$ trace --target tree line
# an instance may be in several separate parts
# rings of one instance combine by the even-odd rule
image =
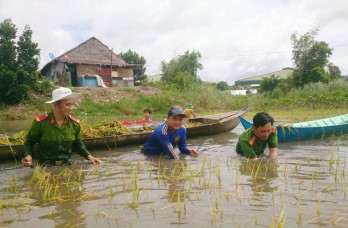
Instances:
[[[0,101],[7,104],[15,104],[27,99],[31,88],[39,92],[50,87],[48,82],[41,82],[40,74],[38,70],[40,51],[38,44],[32,41],[32,31],[27,24],[17,42],[15,41],[17,36],[17,29],[16,25],[12,23],[11,19],[5,19],[0,25]],[[291,88],[303,88],[306,84],[318,82],[326,83],[341,77],[341,72],[338,67],[329,61],[333,49],[329,47],[327,42],[314,40],[319,31],[318,29],[314,29],[302,35],[297,33],[292,34],[290,39],[293,47],[293,54],[294,70],[292,75],[286,83],[281,80],[278,75],[273,75],[269,78],[262,78],[260,92],[268,95],[280,91],[284,93],[291,90]],[[216,83],[211,83],[203,82],[198,75],[198,71],[203,69],[203,65],[199,62],[202,56],[198,50],[188,51],[168,61],[163,60],[160,64],[162,75],[161,81],[175,89],[182,90],[189,90],[200,84],[206,83],[211,85],[218,90],[229,90],[233,88],[223,81]],[[148,83],[148,78],[146,74],[146,59],[138,53],[129,49],[127,52],[117,54],[128,63],[136,65],[133,71],[135,85],[143,85]]]

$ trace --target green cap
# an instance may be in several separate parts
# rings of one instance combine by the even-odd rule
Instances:
[[[187,107],[189,108],[193,108],[193,105],[192,104],[188,104]]]

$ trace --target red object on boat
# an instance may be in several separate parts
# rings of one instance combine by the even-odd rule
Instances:
[[[142,124],[149,123],[153,123],[153,121],[151,120],[139,120],[134,123],[138,124]]]
[[[132,122],[122,121],[122,124],[125,125],[129,125],[134,124]]]

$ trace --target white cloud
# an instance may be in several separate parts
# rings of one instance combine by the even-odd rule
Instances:
[[[73,48],[85,40],[93,36],[118,53],[131,49],[139,53],[147,59],[148,74],[160,73],[160,60],[168,60],[187,51],[197,50],[201,52],[204,69],[198,73],[202,79],[212,81],[224,81],[231,82],[242,78],[279,70],[284,67],[292,67],[290,35],[296,31],[302,34],[316,27],[320,27],[320,32],[317,38],[327,42],[334,49],[331,61],[340,67],[343,74],[348,74],[348,45],[346,28],[348,27],[348,1],[342,0],[308,0],[304,1],[288,0],[257,0],[253,1],[231,0],[202,0],[198,1],[178,0],[67,0],[33,0],[29,1],[13,0],[0,0],[0,22],[9,17],[18,26],[18,37],[27,23],[33,31],[34,41],[39,43],[41,50],[41,67],[49,61],[48,53],[53,53],[57,56]]]

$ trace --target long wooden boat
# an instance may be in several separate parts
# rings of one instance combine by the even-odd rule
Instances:
[[[344,134],[348,133],[348,114],[344,114],[346,115],[342,115],[329,118],[315,120],[311,121],[280,125],[276,126],[277,130],[278,142],[294,141],[314,139],[318,139],[336,134]],[[245,129],[251,128],[252,124],[251,123],[241,116],[240,115],[239,119]]]
[[[190,119],[189,118],[189,123],[193,123],[191,127],[187,127],[187,138],[202,136],[212,135],[225,132],[228,132],[234,129],[239,123],[238,117],[243,115],[247,112],[248,108],[247,106],[242,109],[236,111],[204,116]],[[83,141],[85,145],[89,150],[105,148],[112,148],[122,146],[141,144],[146,142],[152,132],[145,132],[141,133],[135,133],[131,134],[119,135],[108,136],[97,138],[84,138]],[[12,145],[0,145],[0,160],[13,158],[20,154],[24,147],[23,144],[14,144]]]

